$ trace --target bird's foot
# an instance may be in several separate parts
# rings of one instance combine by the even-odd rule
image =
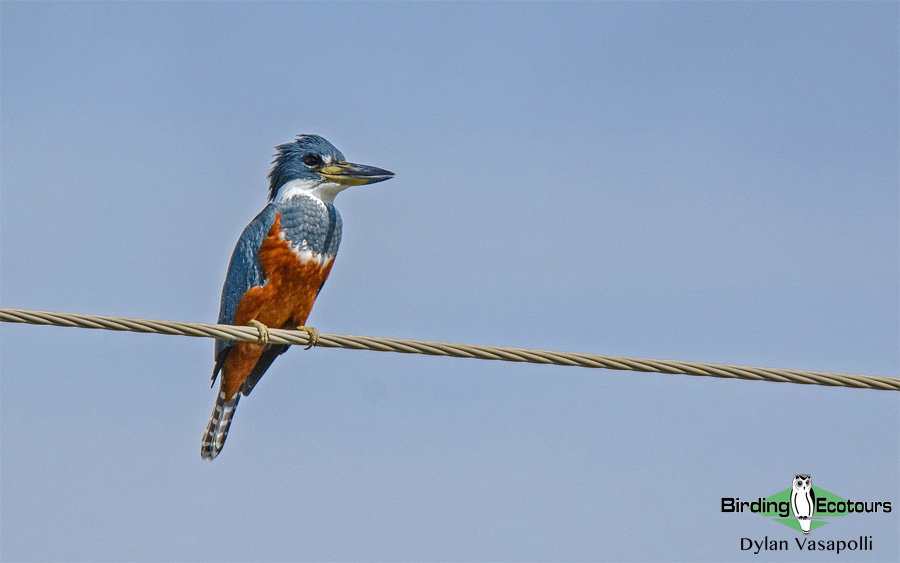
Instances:
[[[317,345],[319,338],[319,332],[316,328],[312,327],[301,326],[296,329],[306,332],[308,336],[308,344],[305,349],[307,350]]]
[[[247,322],[248,326],[254,326],[258,331],[258,344],[262,346],[268,345],[269,337],[268,327],[262,323],[254,319]]]

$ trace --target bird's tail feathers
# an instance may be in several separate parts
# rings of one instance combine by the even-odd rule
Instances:
[[[201,458],[213,460],[222,449],[226,440],[231,421],[240,398],[241,392],[236,392],[231,400],[226,400],[224,385],[221,385],[212,414],[203,437],[201,448]]]

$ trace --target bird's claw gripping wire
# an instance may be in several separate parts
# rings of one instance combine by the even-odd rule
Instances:
[[[269,336],[268,327],[262,323],[254,319],[247,322],[248,326],[254,326],[258,331],[258,345],[264,346],[268,344],[269,340]]]
[[[264,324],[254,319],[246,323],[250,326],[255,327],[258,331],[258,344],[262,346],[268,345],[269,341],[269,334],[268,327]],[[307,350],[317,345],[319,340],[319,331],[313,327],[300,326],[296,329],[307,333],[308,337],[308,344],[305,349]]]
[[[307,350],[317,345],[319,340],[319,332],[316,328],[312,327],[301,326],[296,329],[306,332],[308,336],[308,345],[304,348]]]

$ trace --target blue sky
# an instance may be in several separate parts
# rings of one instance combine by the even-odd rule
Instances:
[[[272,148],[299,133],[321,133],[352,160],[393,170],[396,179],[344,192],[335,200],[345,222],[341,252],[308,322],[326,331],[895,376],[900,372],[900,191],[898,187],[898,7],[897,3],[1,3],[0,20],[0,302],[2,306],[212,322],[230,253],[244,225],[264,206]],[[213,404],[211,340],[6,325],[0,327],[0,557],[4,560],[635,560],[743,560],[740,537],[793,539],[795,532],[758,515],[720,513],[720,497],[759,498],[786,489],[795,473],[811,473],[815,485],[847,499],[900,502],[900,404],[896,393],[332,350],[289,350],[239,408],[226,449],[212,464],[199,459],[200,438]],[[851,554],[853,560],[892,561],[900,556],[897,513],[844,517],[812,532],[815,540],[873,536],[874,551]],[[794,552],[754,555],[754,560],[818,560],[822,554]]]

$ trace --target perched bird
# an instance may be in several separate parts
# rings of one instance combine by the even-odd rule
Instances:
[[[255,325],[260,332],[260,342],[239,342],[231,340],[216,340],[213,382],[221,375],[219,391],[211,417],[202,440],[201,457],[212,461],[222,449],[241,394],[248,395],[278,355],[282,354],[289,346],[267,343],[267,327],[307,330],[312,344],[318,336],[317,330],[304,326],[317,296],[329,274],[341,240],[342,220],[333,203],[335,196],[348,187],[374,183],[390,179],[394,173],[379,168],[345,162],[344,155],[325,139],[316,135],[300,135],[294,142],[279,145],[269,175],[269,203],[244,230],[233,251],[222,293],[218,324]]]

